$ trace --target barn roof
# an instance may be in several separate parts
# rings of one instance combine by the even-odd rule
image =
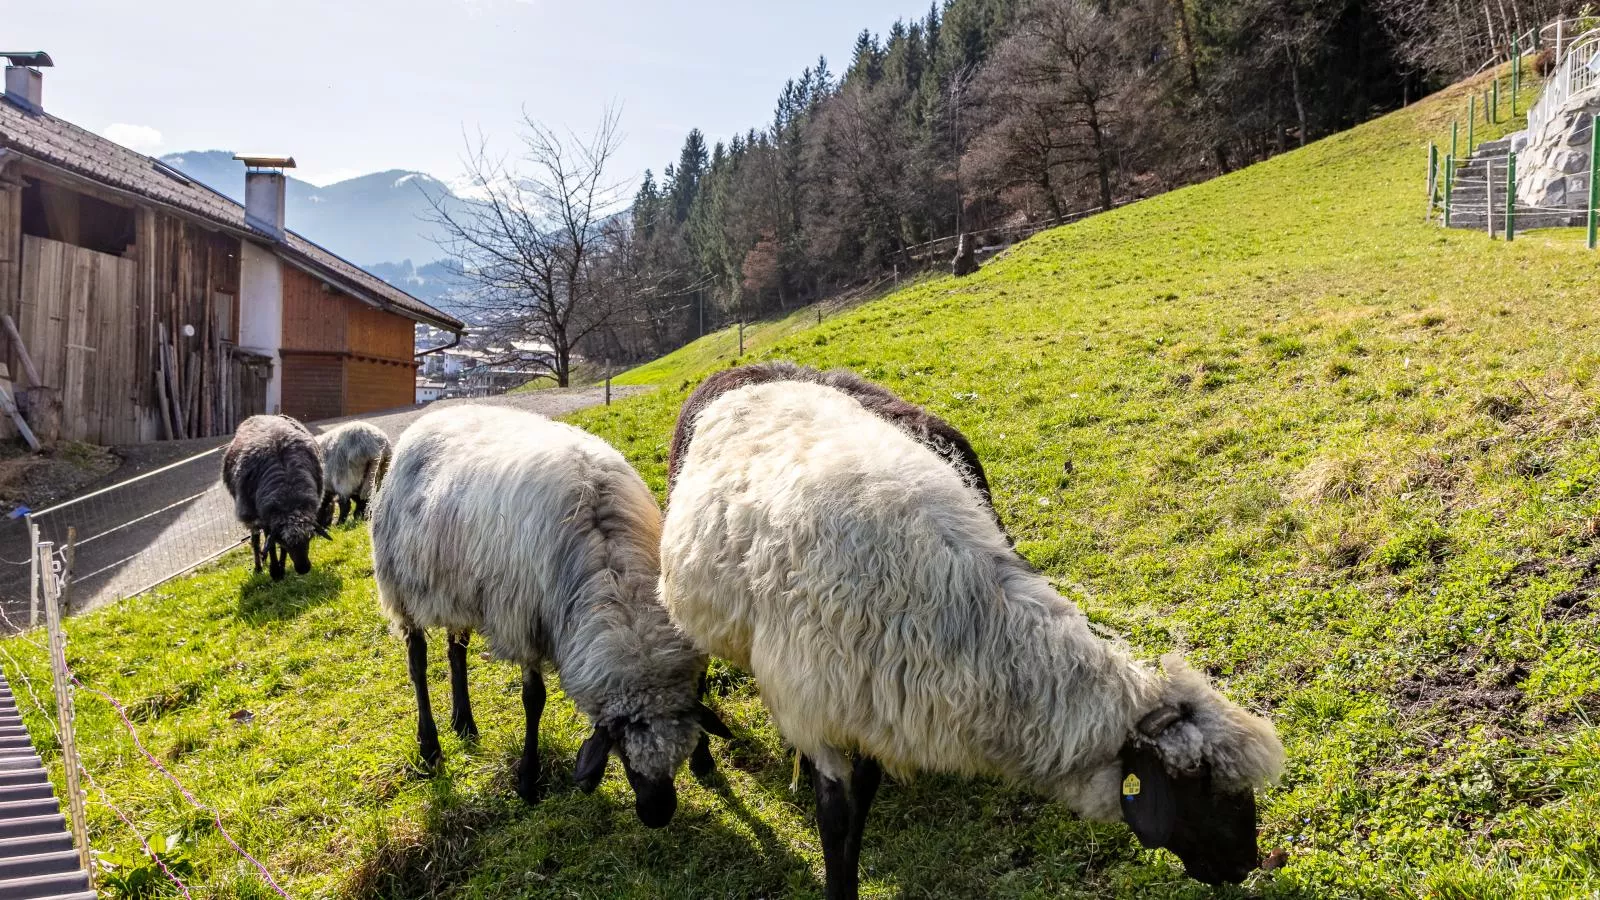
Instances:
[[[346,291],[405,317],[456,332],[463,330],[463,323],[294,232],[287,230],[281,240],[246,223],[244,206],[157,160],[129,149],[47,113],[30,113],[8,101],[0,101],[0,149],[10,149],[32,160],[206,222],[272,248],[289,262],[305,267]]]

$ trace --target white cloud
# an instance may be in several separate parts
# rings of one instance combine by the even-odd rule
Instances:
[[[162,133],[156,129],[148,126],[121,123],[113,123],[105,128],[103,134],[107,139],[142,153],[153,154],[162,145]]]

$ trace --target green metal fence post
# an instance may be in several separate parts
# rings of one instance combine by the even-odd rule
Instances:
[[[1505,207],[1505,239],[1508,243],[1514,239],[1515,229],[1515,217],[1516,195],[1515,181],[1516,175],[1516,155],[1514,151],[1508,153]]]
[[[1596,114],[1591,117],[1591,152],[1589,170],[1589,198],[1587,222],[1587,247],[1592,250],[1596,249],[1597,237],[1597,205],[1600,205],[1600,182],[1597,182],[1597,172],[1600,168],[1597,164],[1600,159],[1600,114]]]
[[[1457,140],[1458,132],[1458,120],[1452,120],[1451,137],[1449,158],[1453,160],[1456,156],[1458,152]]]
[[[1444,190],[1444,209],[1443,222],[1445,227],[1449,227],[1451,223],[1452,198],[1455,168],[1453,155],[1446,158]],[[1591,247],[1593,243],[1593,223],[1594,219],[1593,212],[1591,212]],[[1591,211],[1595,203],[1591,202]],[[1591,188],[1591,198],[1593,198],[1593,192]]]
[[[1477,112],[1477,95],[1473,94],[1469,99],[1469,119],[1467,139],[1465,150],[1466,155],[1470,158],[1473,151],[1476,118]]]

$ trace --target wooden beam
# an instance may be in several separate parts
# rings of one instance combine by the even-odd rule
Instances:
[[[18,431],[32,450],[36,452],[41,451],[41,444],[21,414],[11,396],[4,388],[0,386],[0,406],[11,419]]]

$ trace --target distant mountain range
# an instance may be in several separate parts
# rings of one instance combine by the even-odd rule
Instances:
[[[436,198],[448,209],[457,209],[470,202],[454,195],[446,184],[424,173],[390,169],[319,187],[289,176],[286,188],[286,225],[290,229],[365,268],[394,285],[426,301],[451,307],[449,292],[459,286],[439,260],[446,255],[438,247],[441,230],[428,219],[434,213],[430,198]],[[232,159],[233,151],[212,150],[167,154],[161,161],[242,204],[244,191],[244,164]]]

